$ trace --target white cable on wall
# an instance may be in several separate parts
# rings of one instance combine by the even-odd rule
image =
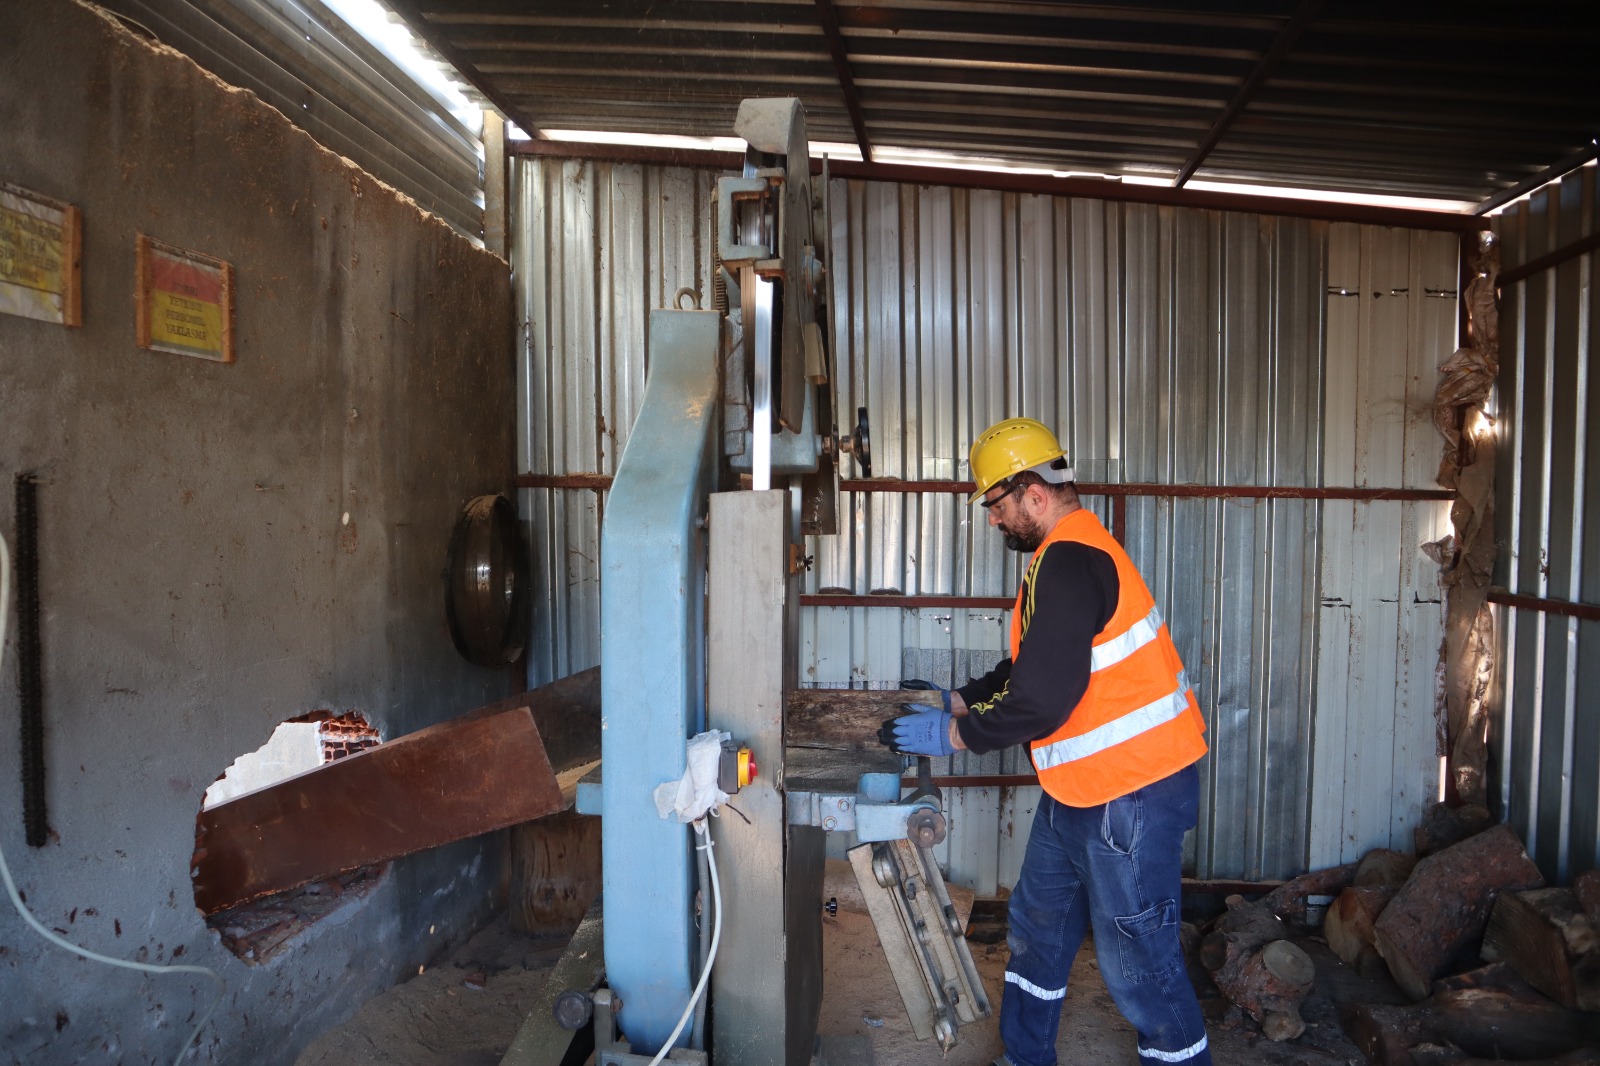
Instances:
[[[220,976],[209,968],[190,965],[159,965],[142,963],[108,957],[77,946],[49,930],[34,917],[22,900],[0,848],[0,874],[12,904],[27,924],[44,939],[65,950],[81,957],[115,967],[157,974],[172,974],[189,973],[206,975],[218,985],[217,995],[174,1058],[175,1066],[186,1056],[200,1031],[209,1020],[225,993],[225,984]],[[3,656],[10,609],[10,561],[9,548],[4,536],[0,533],[0,656]]]

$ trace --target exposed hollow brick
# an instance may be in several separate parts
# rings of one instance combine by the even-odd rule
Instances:
[[[371,726],[355,711],[323,720],[319,723],[319,734],[322,740],[324,764],[333,762],[380,744],[381,740],[377,730]]]

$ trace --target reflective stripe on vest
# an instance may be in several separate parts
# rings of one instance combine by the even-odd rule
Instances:
[[[1011,647],[1014,660],[1019,657],[1032,613],[1035,570],[1051,543],[1076,542],[1107,553],[1116,568],[1119,592],[1110,617],[1091,643],[1089,685],[1055,731],[1030,743],[1030,753],[1044,790],[1058,801],[1074,807],[1090,807],[1127,794],[1188,766],[1205,754],[1204,721],[1173,641],[1145,582],[1123,548],[1091,512],[1077,511],[1059,520],[1036,552],[1012,616]],[[1074,610],[1073,605],[1052,604],[1050,610]]]
[[[1177,718],[1189,708],[1189,687],[1186,673],[1179,673],[1177,690],[1159,699],[1129,712],[1086,733],[1033,747],[1032,754],[1036,769],[1041,771],[1091,756]]]
[[[1157,638],[1162,622],[1159,608],[1153,606],[1145,617],[1135,622],[1125,633],[1091,648],[1091,672],[1101,671],[1129,657],[1135,652]]]

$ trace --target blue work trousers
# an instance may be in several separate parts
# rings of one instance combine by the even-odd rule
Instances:
[[[1044,794],[1037,810],[1018,883],[1009,900],[1009,960],[1001,1004],[1000,1031],[1008,1059],[1016,1066],[1055,1066],[1057,1037],[1071,967],[1088,928],[1092,925],[1100,971],[1118,1008],[1136,1030],[1141,1065],[1177,1063],[1208,1066],[1211,1062],[1202,1016],[1184,964],[1179,936],[1182,844],[1185,832],[1197,823],[1198,771],[1192,766],[1105,805],[1086,808],[1066,806]]]

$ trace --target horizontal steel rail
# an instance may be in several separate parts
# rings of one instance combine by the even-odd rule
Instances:
[[[1581,620],[1600,621],[1600,605],[1516,594],[1501,588],[1492,588],[1487,597],[1489,602],[1518,609],[1577,618]]]

